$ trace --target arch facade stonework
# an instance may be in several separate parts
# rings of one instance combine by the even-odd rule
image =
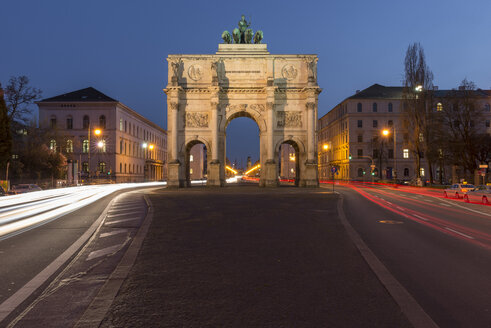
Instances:
[[[260,159],[261,169],[260,186],[278,186],[278,153],[280,144],[289,140],[298,144],[299,150],[300,186],[311,187],[318,186],[316,136],[318,94],[322,91],[317,84],[317,55],[273,55],[268,52],[266,44],[220,44],[217,54],[201,55],[169,55],[167,59],[169,68],[167,88],[163,90],[167,95],[168,121],[168,186],[173,187],[182,187],[186,185],[185,163],[186,145],[190,140],[202,140],[206,145],[210,155],[207,160],[208,176],[207,185],[212,186],[223,186],[225,182],[225,171],[226,155],[225,151],[226,127],[235,117],[246,116],[257,122],[260,133]]]

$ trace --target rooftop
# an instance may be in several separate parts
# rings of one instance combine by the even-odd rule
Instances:
[[[118,102],[118,101],[106,95],[92,87],[87,87],[89,88],[82,89],[64,94],[44,99],[39,102],[60,102],[71,101],[71,102],[75,101],[80,102]]]

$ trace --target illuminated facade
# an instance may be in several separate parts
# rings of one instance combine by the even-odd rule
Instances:
[[[358,91],[352,96],[344,100],[318,120],[318,152],[319,176],[320,180],[332,178],[331,168],[335,167],[337,171],[335,179],[364,181],[379,180],[391,180],[395,176],[398,180],[415,181],[417,174],[414,156],[409,149],[407,141],[407,133],[401,125],[402,95],[403,87],[389,87],[375,84],[364,90]],[[491,101],[491,92],[484,90],[477,90],[480,94],[479,106],[483,108],[484,120],[476,123],[475,129],[482,129],[491,134],[489,124],[491,117],[489,108]],[[433,168],[433,176],[436,180],[441,174],[448,183],[450,180],[457,181],[459,177],[458,168],[452,167],[448,163]],[[444,99],[451,90],[434,90],[436,102],[434,110],[438,111],[442,109],[442,103],[437,99]],[[421,176],[423,180],[429,179],[428,164],[424,158],[421,161]]]
[[[48,129],[62,137],[50,141],[50,148],[57,151],[62,151],[73,164],[73,177],[75,182],[77,175],[79,181],[85,182],[89,179],[93,181],[111,180],[117,182],[159,181],[166,179],[167,137],[166,131],[115,99],[109,97],[92,87],[45,99],[37,103],[39,110],[39,123],[41,129]],[[71,180],[69,172],[67,179]]]

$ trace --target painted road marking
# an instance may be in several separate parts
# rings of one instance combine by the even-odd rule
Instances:
[[[413,214],[413,216],[423,220],[425,221],[429,221],[429,220],[425,218],[415,214]]]
[[[483,212],[469,208],[465,206],[462,206],[456,203],[454,203],[452,204],[456,206],[467,210],[470,211],[481,214],[487,216],[491,217],[491,214]],[[445,200],[441,200],[444,201],[445,203]]]
[[[102,238],[118,234],[127,232],[129,230],[125,229],[117,229],[119,230],[115,230],[110,232],[100,234],[100,238]]]
[[[395,207],[400,210],[406,210],[404,208],[397,206]]]
[[[460,235],[470,239],[476,239],[473,237],[468,235],[455,230],[447,227],[444,227],[445,229]]]
[[[125,219],[114,221],[109,222],[105,222],[105,225],[109,225],[125,222],[129,221],[138,220],[141,218],[139,217],[135,217],[133,218]]]
[[[110,218],[122,216],[129,215],[140,214],[140,211],[131,211],[133,212],[128,212],[119,214],[115,214],[109,215],[108,213],[107,217]]]
[[[117,245],[116,245],[104,248],[103,249],[91,252],[87,257],[86,261],[89,261],[93,259],[107,255],[115,252],[119,250],[123,244],[119,244]]]

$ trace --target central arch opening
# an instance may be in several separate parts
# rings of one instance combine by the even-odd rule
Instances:
[[[185,152],[186,156],[185,165],[185,172],[186,184],[188,187],[194,184],[202,185],[206,183],[207,175],[208,149],[201,141],[197,140],[193,140],[186,145]]]
[[[291,140],[282,142],[279,149],[278,167],[280,183],[282,185],[292,185],[299,186],[300,172],[299,158],[300,156],[299,148],[297,143]]]
[[[226,127],[225,156],[225,165],[226,163],[225,173],[227,178],[237,175],[246,175],[252,181],[259,181],[260,167],[251,171],[251,169],[260,163],[260,131],[258,125],[252,117],[244,111],[230,118]]]

